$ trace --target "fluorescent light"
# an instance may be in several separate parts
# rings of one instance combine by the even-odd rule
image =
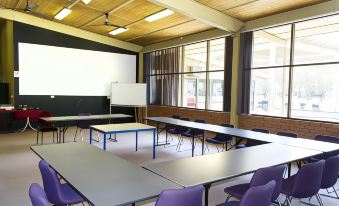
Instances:
[[[91,1],[92,0],[82,0],[85,4],[89,4]]]
[[[60,20],[61,20],[67,16],[73,11],[69,9],[65,7],[66,8],[64,8],[53,18]]]
[[[109,34],[114,35],[116,35],[124,32],[128,30],[128,28],[120,28],[113,30],[110,32],[109,33]]]
[[[174,12],[171,10],[168,9],[164,10],[155,14],[152,15],[145,18],[145,21],[150,22],[152,22],[168,16],[173,14]]]

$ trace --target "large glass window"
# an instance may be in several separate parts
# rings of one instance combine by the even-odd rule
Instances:
[[[327,121],[335,122],[339,122],[339,19],[339,15],[332,15],[334,16],[325,17],[258,31],[253,32],[253,49],[251,75],[250,106],[250,113],[255,114]],[[291,42],[291,36],[294,36]],[[293,54],[290,60],[290,54]]]
[[[159,64],[159,62],[171,62],[174,58],[171,57],[164,61],[164,53],[157,51],[151,53],[150,58],[153,59],[151,66],[159,66],[161,68],[161,72],[159,73],[158,69],[150,69],[148,77],[148,81],[150,85],[150,104],[165,104],[170,106],[174,106],[221,111],[223,110],[224,77],[225,57],[225,38],[220,38],[218,39],[205,41],[180,47],[180,60],[176,61],[181,63],[179,70],[174,74],[170,64],[165,63]],[[169,98],[169,92],[175,96],[175,93],[178,98],[165,100]],[[176,76],[179,78],[169,78],[168,75]],[[158,56],[155,54],[161,54]]]
[[[251,78],[250,105],[250,109],[251,113],[259,114],[263,115],[282,116],[287,117],[288,97],[288,73],[289,73],[287,68],[271,68],[269,69],[260,69],[252,70]]]

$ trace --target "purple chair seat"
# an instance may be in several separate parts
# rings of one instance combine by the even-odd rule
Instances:
[[[240,202],[238,201],[231,201],[229,202],[216,205],[217,206],[240,206]]]
[[[61,183],[54,169],[53,170],[45,160],[41,160],[39,163],[39,167],[42,177],[43,181],[44,189],[49,201],[55,205],[62,205],[75,204],[86,201],[83,198],[66,183],[62,184]]]
[[[70,187],[70,185],[66,183],[62,184],[61,185],[61,189],[63,193],[63,200],[64,202],[68,202],[70,204],[74,204],[79,203],[84,201],[83,197],[82,197]]]
[[[232,201],[217,205],[218,206],[270,206],[273,192],[276,186],[276,182],[273,180],[262,186],[251,186],[245,193],[239,202],[235,201]]]
[[[263,185],[273,180],[276,182],[275,187],[272,194],[272,202],[278,201],[277,200],[281,191],[282,184],[284,171],[285,171],[285,166],[281,165],[279,166],[262,168],[257,170],[254,174],[250,182],[251,183],[240,184],[225,188],[224,190],[228,195],[226,202],[228,201],[230,197],[234,197],[238,199],[242,199],[246,192],[251,188],[257,186]]]
[[[294,193],[292,192],[293,190],[294,185],[297,175],[296,173],[295,175],[293,175],[288,178],[283,180],[282,189],[281,193],[282,191],[282,193],[287,195],[291,195]]]
[[[309,198],[315,196],[321,206],[322,204],[318,191],[320,190],[323,170],[325,163],[325,159],[317,162],[303,165],[299,170],[296,175],[294,175],[284,180],[283,179],[283,183],[281,192],[286,195],[287,205],[289,206],[293,205],[291,203],[292,198],[299,198],[297,199],[305,198]]]
[[[44,191],[41,187],[41,186],[35,183],[32,183],[29,189],[29,194],[32,204],[32,206],[51,206],[50,202],[48,200],[46,195]]]
[[[224,192],[227,193],[233,197],[238,198],[236,199],[241,199],[241,198],[246,192],[250,187],[250,183],[245,183],[243,184],[242,184],[231,186],[227,188],[224,189]]]
[[[215,137],[214,138],[210,138],[206,139],[207,142],[215,144],[224,144],[231,143],[231,140],[220,139]]]

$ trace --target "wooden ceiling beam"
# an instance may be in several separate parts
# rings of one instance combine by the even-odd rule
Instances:
[[[26,0],[18,0],[14,8],[15,9],[17,9],[19,5],[20,5]]]
[[[106,13],[110,14],[119,10],[129,4],[133,2],[135,0],[128,0],[120,4],[111,10]],[[88,25],[89,24],[94,22],[101,18],[104,15],[98,15],[98,16],[85,23],[78,28],[82,28]]]
[[[240,30],[244,26],[243,22],[228,15],[216,10],[199,3],[192,0],[182,0],[178,1],[168,0],[147,0],[153,3],[157,4],[161,6],[195,19],[199,21],[217,28],[227,31],[232,32],[236,32]]]

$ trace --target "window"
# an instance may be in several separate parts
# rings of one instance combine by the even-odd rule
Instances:
[[[335,122],[339,122],[339,15],[332,15],[334,16],[325,17],[277,27],[253,32],[253,53],[251,73],[250,106],[250,113],[255,114],[327,121]],[[295,38],[291,40],[291,36]],[[292,59],[289,58],[293,54]]]
[[[150,104],[156,104],[210,110],[222,111],[223,109],[224,92],[225,38],[218,38],[220,39],[211,40],[183,46],[179,47],[178,51],[174,58],[170,57],[165,60],[165,55],[170,52],[163,50],[150,53],[150,66],[147,80],[149,84]],[[173,60],[180,64],[167,63]],[[174,99],[170,99],[170,95],[175,96]],[[175,67],[177,69],[172,69],[171,67]]]
[[[251,78],[250,105],[250,109],[251,113],[265,115],[280,116],[287,117],[288,97],[288,73],[289,73],[287,68],[270,68],[268,69],[257,69],[252,71]]]

